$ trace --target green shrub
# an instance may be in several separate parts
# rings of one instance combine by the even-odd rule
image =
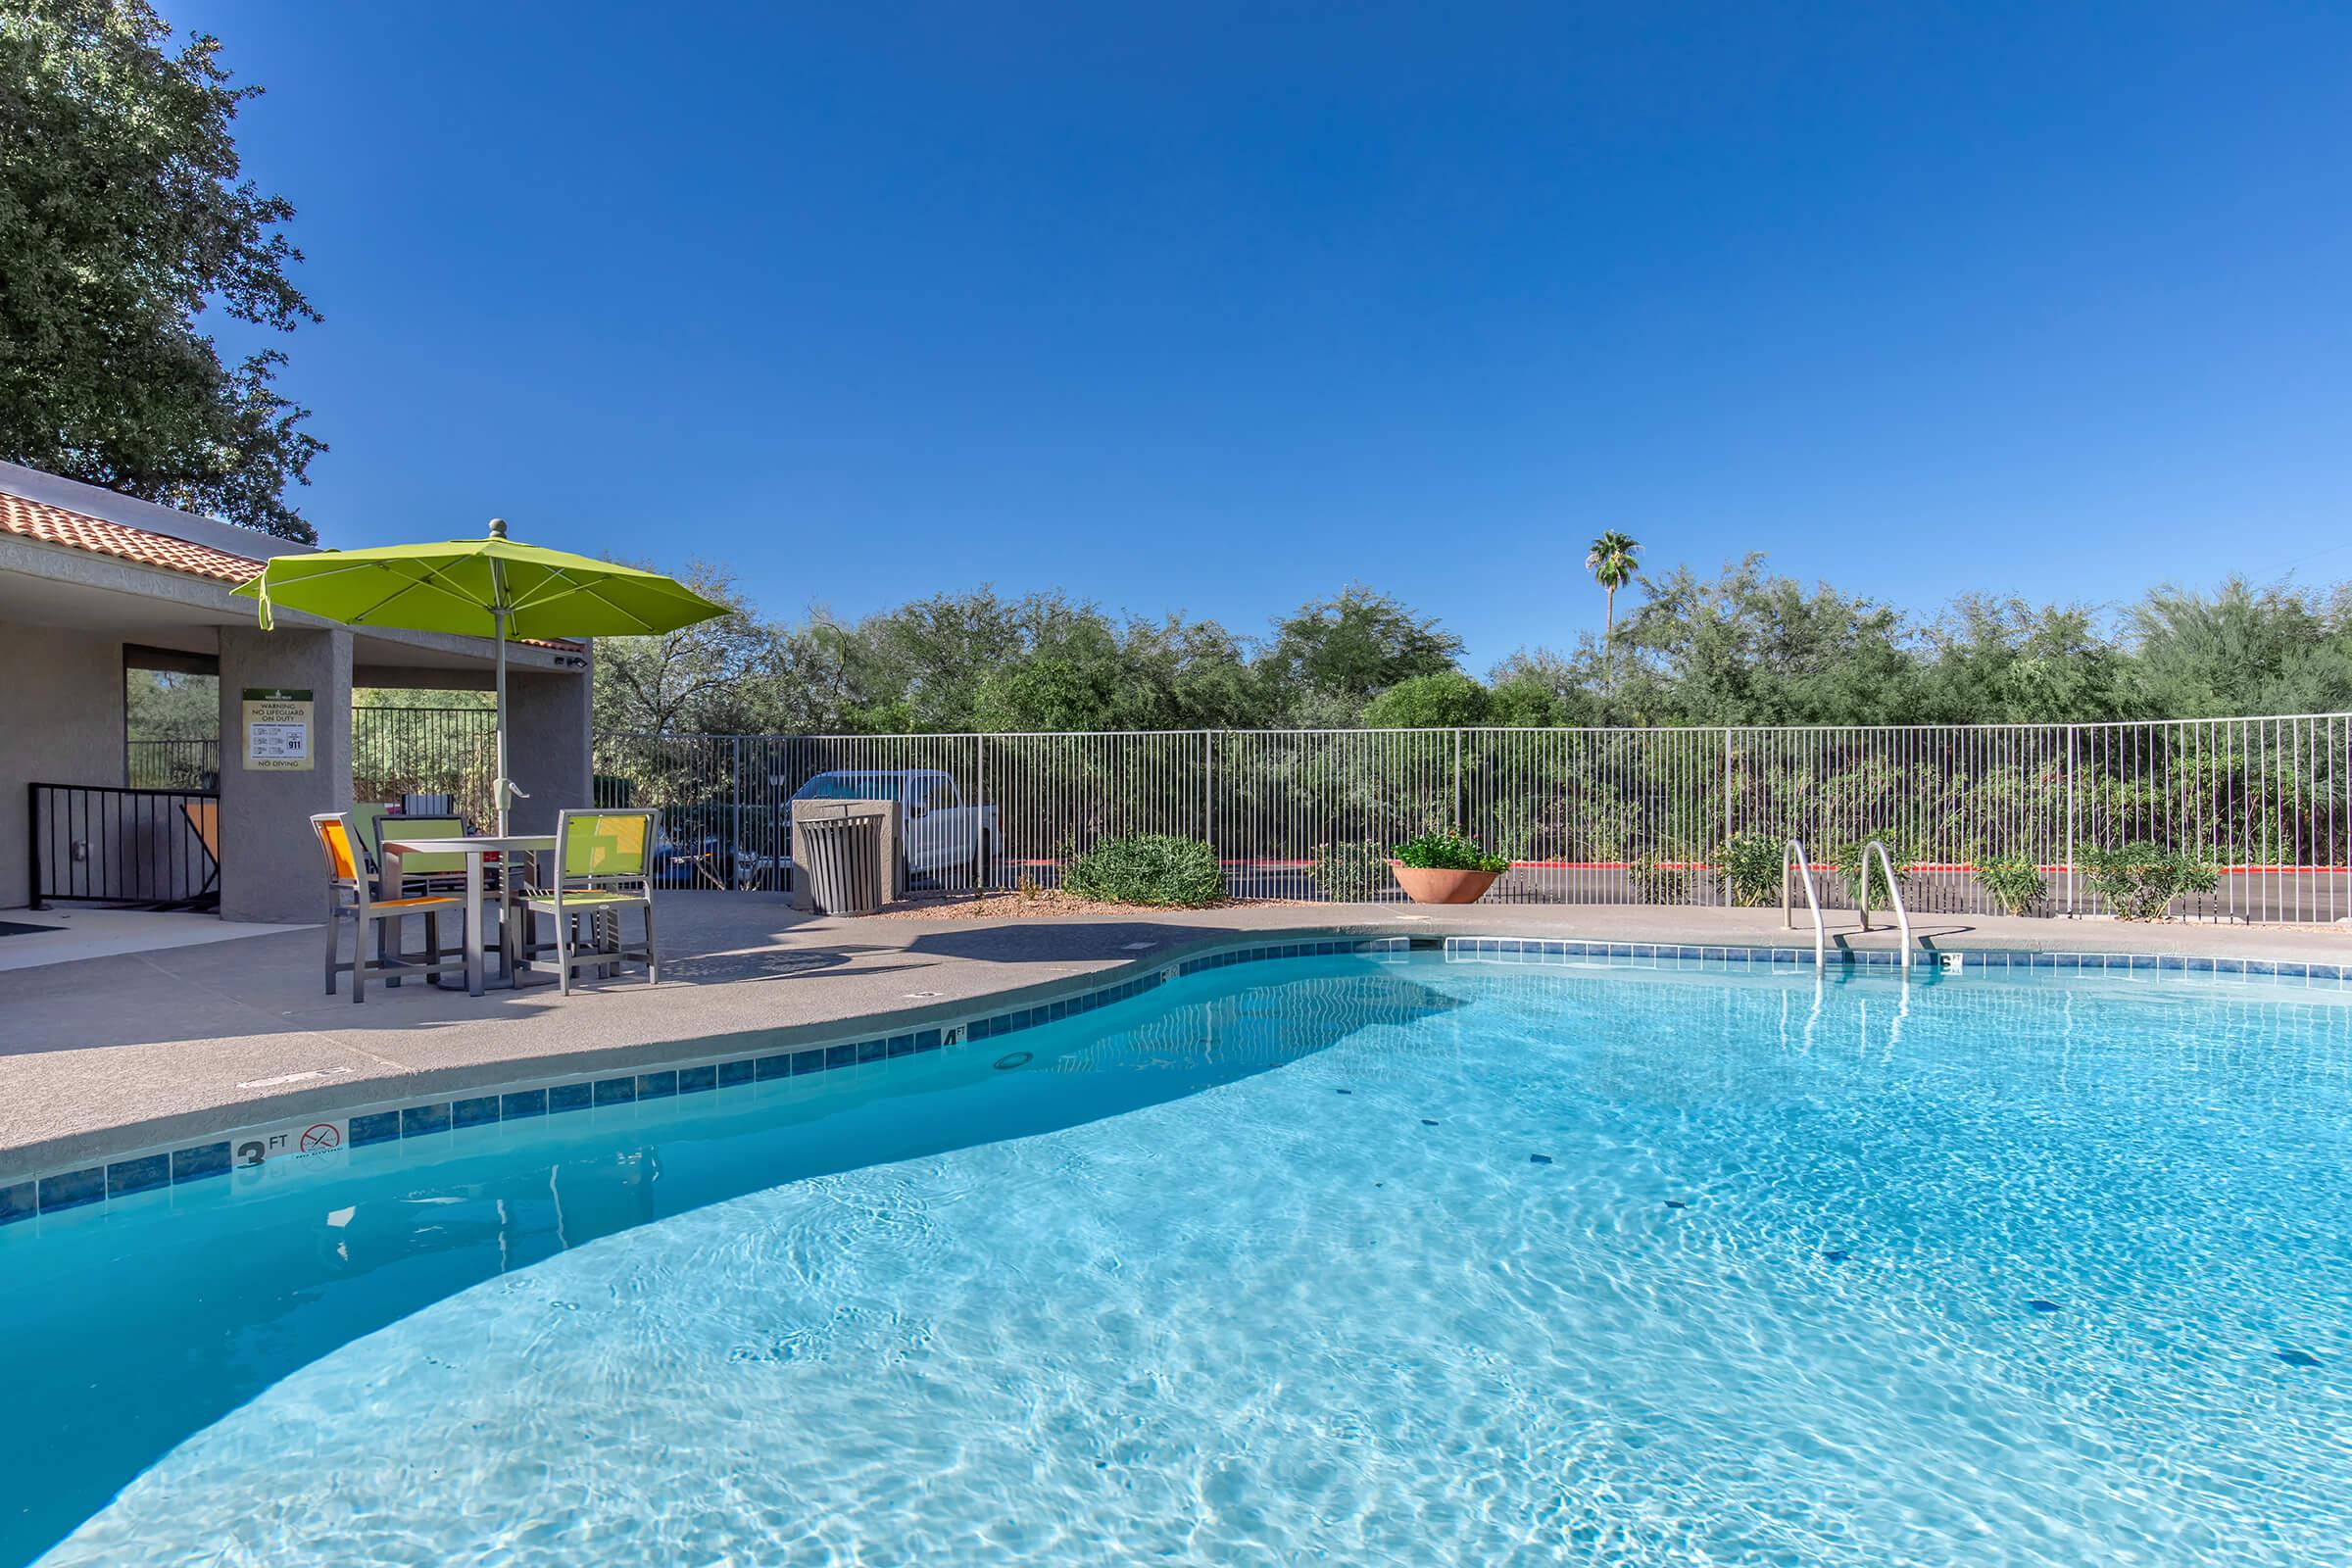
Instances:
[[[1645,856],[1629,861],[1628,874],[1638,901],[1645,905],[1677,906],[1690,903],[1692,873],[1686,864],[1663,864],[1655,856]]]
[[[1420,835],[1397,846],[1393,858],[1407,868],[1501,872],[1508,869],[1510,862],[1506,858],[1486,856],[1472,840],[1450,832],[1434,832]]]
[[[2218,885],[2219,869],[2203,858],[2146,842],[2136,842],[2115,850],[2085,849],[2078,852],[2076,864],[2095,894],[2107,903],[2118,918],[2129,920],[2164,920],[2174,899],[2187,894],[2212,892]]]
[[[1328,899],[1344,903],[1365,902],[1391,885],[1385,857],[1375,842],[1357,840],[1317,845],[1314,855],[1311,876]]]
[[[1064,881],[1065,890],[1083,899],[1151,906],[1197,907],[1220,901],[1226,893],[1223,871],[1212,848],[1202,841],[1162,835],[1143,835],[1103,841],[1078,858]]]
[[[1836,856],[1837,870],[1850,901],[1860,915],[1863,930],[1871,930],[1873,910],[1891,906],[1894,889],[1887,881],[1886,864],[1894,866],[1894,883],[1897,887],[1905,880],[1904,858],[1891,852],[1885,863],[1876,856],[1864,856],[1870,839],[1840,845]]]
[[[2010,915],[2028,915],[2046,892],[2041,873],[2033,858],[2021,854],[1979,856],[1975,879],[2003,912]]]
[[[1455,669],[1404,679],[1371,699],[1363,710],[1361,724],[1367,728],[1437,728],[1487,724],[1492,701],[1485,686]]]
[[[1738,906],[1764,907],[1777,904],[1780,898],[1786,843],[1765,833],[1750,831],[1735,834],[1722,845],[1715,858],[1732,903]]]

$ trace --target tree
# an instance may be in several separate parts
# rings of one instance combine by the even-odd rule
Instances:
[[[133,741],[218,737],[220,722],[218,676],[164,671],[133,667],[125,671],[125,735]]]
[[[282,497],[325,445],[301,427],[310,413],[278,395],[271,383],[284,355],[269,349],[228,367],[195,318],[216,305],[233,318],[284,332],[319,318],[286,273],[301,257],[279,230],[295,210],[244,181],[230,127],[240,105],[262,89],[231,85],[214,37],[194,34],[174,52],[170,28],[144,0],[12,0],[0,13],[0,452],[6,459],[309,543],[317,533]]]
[[[2128,702],[2138,716],[2216,716],[2340,711],[2352,706],[2352,598],[2342,586],[2328,601],[2288,585],[2259,589],[2234,576],[2210,597],[2168,587],[2151,591],[2128,615],[2127,631],[2132,655]]]
[[[865,618],[857,625],[845,656],[850,668],[851,727],[870,732],[961,732],[979,728],[981,688],[991,673],[1010,665],[1085,612],[1057,593],[1006,600],[987,586],[965,594],[937,594]]]
[[[1458,669],[1409,678],[1393,686],[1372,700],[1363,710],[1362,723],[1369,728],[1430,728],[1475,726],[1489,722],[1494,701],[1488,689]]]
[[[1645,583],[1649,597],[1629,620],[1628,646],[1640,653],[1644,688],[1639,695],[1644,721],[1713,725],[1867,724],[1910,722],[1919,717],[1922,702],[1915,639],[1898,611],[1817,584],[1809,591],[1792,579],[1767,574],[1761,555],[1753,555],[1709,582],[1681,566],[1662,580]]]
[[[1269,686],[1273,703],[1287,711],[1300,696],[1314,692],[1359,705],[1401,680],[1452,671],[1464,645],[1432,617],[1422,617],[1397,601],[1359,584],[1349,586],[1334,599],[1311,603],[1275,623],[1275,635],[1256,664]]]
[[[1639,542],[1623,532],[1612,530],[1596,536],[1589,550],[1585,564],[1606,595],[1606,617],[1604,635],[1604,691],[1613,690],[1613,658],[1614,593],[1638,575]]]
[[[778,633],[760,620],[725,571],[700,563],[691,563],[678,576],[699,595],[731,608],[729,614],[656,636],[597,639],[594,722],[599,730],[639,734],[730,733],[763,729],[759,698],[778,669]]]
[[[1459,643],[1429,617],[1360,586],[1286,617],[1252,662],[1240,640],[1212,620],[1117,618],[1055,592],[1007,599],[987,588],[921,600],[843,625],[819,610],[792,628],[761,622],[720,572],[692,566],[685,575],[739,613],[666,638],[600,641],[597,719],[606,730],[815,733],[1236,728],[1844,724],[2098,721],[2118,718],[2336,711],[2352,709],[2352,585],[2328,595],[2232,582],[2211,595],[2160,589],[2116,617],[2079,607],[1966,596],[1927,622],[1867,599],[1775,575],[1754,555],[1708,579],[1684,569],[1638,579],[1642,601],[1629,615],[1624,679],[1602,641],[1585,633],[1571,651],[1523,650],[1496,663],[1482,686],[1452,663]]]
[[[1561,727],[1570,724],[1574,719],[1569,704],[1556,692],[1536,680],[1510,680],[1494,684],[1491,689],[1486,723],[1499,727],[1530,728]]]
[[[1494,723],[1518,727],[1590,726],[1603,723],[1608,717],[1598,694],[1600,656],[1587,633],[1574,656],[1564,656],[1545,648],[1519,650],[1491,668],[1488,681],[1495,699]]]
[[[1932,722],[2070,722],[2118,716],[2125,663],[2120,651],[2102,633],[2092,612],[2080,606],[2031,606],[2020,599],[1963,595],[1927,629],[1926,699],[1919,718]]]

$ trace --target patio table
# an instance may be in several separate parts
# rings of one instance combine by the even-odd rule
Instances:
[[[465,971],[468,995],[483,995],[486,947],[481,909],[485,896],[484,858],[493,852],[518,860],[502,874],[499,897],[504,986],[517,985],[517,959],[513,935],[513,895],[516,876],[524,870],[518,859],[554,851],[556,839],[550,834],[404,839],[388,836],[379,841],[386,886],[399,887],[401,857],[408,854],[427,855],[460,854],[465,858],[466,927]]]

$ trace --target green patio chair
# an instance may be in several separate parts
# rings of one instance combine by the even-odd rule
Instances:
[[[457,838],[465,836],[465,824],[457,816],[408,816],[389,812],[384,807],[368,808],[372,814],[363,819],[360,808],[354,807],[354,826],[369,840],[378,901],[424,895],[461,898],[465,891],[465,858],[460,854],[403,856],[399,887],[389,886],[384,875],[385,858],[381,846],[385,839]],[[396,918],[378,929],[379,958],[386,958],[406,945],[402,926]],[[500,863],[494,858],[485,861],[483,887],[486,900],[495,899],[500,890]],[[399,984],[396,975],[386,981],[389,986]]]
[[[381,821],[391,808],[382,803],[355,803],[347,813],[355,842],[362,852],[366,872],[371,876],[380,875]],[[379,896],[386,891],[378,887]]]
[[[567,996],[573,970],[583,964],[609,971],[626,960],[646,963],[649,983],[659,982],[659,965],[650,861],[654,831],[653,811],[565,809],[558,813],[556,871],[550,887],[530,889],[519,903],[531,914],[552,915],[560,991]],[[632,906],[641,909],[645,936],[641,947],[627,947],[621,936],[621,913]],[[533,939],[525,948],[534,955],[547,950]]]
[[[466,858],[458,853],[406,855],[401,859],[402,887],[389,893],[463,891]],[[458,816],[386,816],[378,818],[376,837],[381,864],[380,844],[386,839],[407,840],[466,837],[465,825]],[[500,861],[486,857],[483,871],[485,892],[497,892]]]

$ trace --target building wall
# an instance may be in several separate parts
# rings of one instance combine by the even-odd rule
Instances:
[[[560,810],[592,807],[591,747],[591,680],[587,674],[515,672],[510,676],[510,720],[509,762],[513,781],[531,798],[514,802],[511,822],[515,832],[552,833]]]
[[[124,783],[124,688],[121,638],[109,635],[0,621],[0,906],[22,906],[28,902],[31,869],[27,859],[27,785],[32,782],[115,786]]]
[[[315,923],[323,918],[328,875],[309,817],[348,810],[352,805],[350,712],[352,633],[340,627],[321,630],[224,628],[220,632],[221,914],[224,919],[271,923]],[[314,692],[313,768],[286,772],[248,771],[243,764],[242,702],[245,688],[297,688]]]

